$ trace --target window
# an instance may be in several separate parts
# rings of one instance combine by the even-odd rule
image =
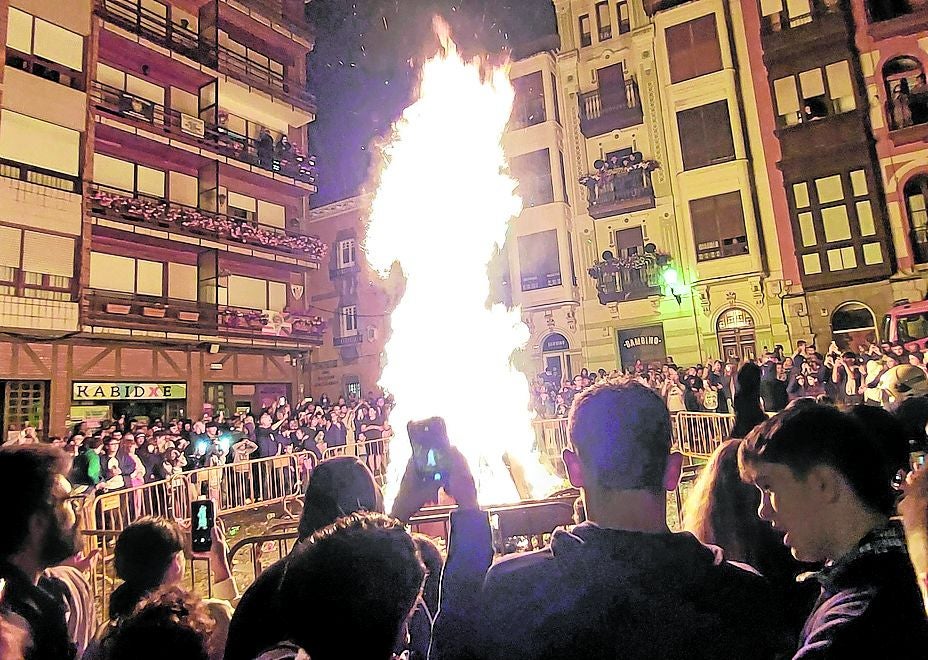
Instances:
[[[630,23],[628,2],[625,0],[620,0],[616,5],[616,10],[618,22],[618,30],[619,34],[624,34],[630,32]]]
[[[860,169],[818,178],[808,182],[800,181],[788,186],[794,209],[796,247],[805,276],[854,270],[866,267],[884,266],[885,260],[881,224],[870,198],[870,178],[865,170]]]
[[[159,170],[140,165],[99,153],[94,153],[94,181],[99,185],[126,192],[136,196],[146,196],[161,199],[165,198],[165,173]]]
[[[521,291],[529,291],[561,285],[561,277],[557,235],[557,230],[549,230],[517,238],[521,278]]]
[[[0,113],[0,157],[5,159],[74,177],[79,175],[80,133],[57,125],[3,109]]]
[[[548,148],[511,158],[511,169],[513,177],[519,181],[517,193],[522,199],[525,208],[541,205],[553,202],[554,198],[550,157]]]
[[[74,266],[75,242],[73,238],[22,230],[17,228],[0,226],[0,293],[40,299],[70,301],[72,297]]]
[[[357,309],[355,305],[342,307],[339,316],[341,336],[354,336],[358,334]]]
[[[227,212],[229,216],[250,222],[255,222],[257,214],[257,200],[251,197],[227,190],[226,193],[226,204]]]
[[[605,41],[612,38],[612,29],[610,9],[608,2],[601,2],[596,4],[595,8],[597,21],[598,33],[598,37],[599,41]]]
[[[517,78],[512,81],[515,92],[515,97],[512,115],[511,128],[517,129],[535,125],[546,121],[544,90],[542,72],[537,72]]]
[[[282,311],[286,306],[286,295],[287,285],[282,282],[272,281],[237,275],[229,275],[228,280],[228,304],[233,307],[263,310]]]
[[[741,197],[739,191],[689,201],[689,206],[695,241],[697,261],[705,261],[749,253]]]
[[[348,238],[338,242],[337,249],[337,261],[339,269],[352,267],[356,265],[356,242],[354,238]]]
[[[561,118],[560,114],[558,92],[557,79],[555,75],[552,73],[550,78],[552,87],[554,104],[555,120],[559,125],[561,122]]]
[[[592,45],[592,37],[590,16],[588,14],[580,17],[579,20],[580,42],[581,47],[587,47]]]
[[[225,58],[225,64],[230,67],[242,71],[248,75],[253,76],[279,88],[283,87],[285,69],[283,64],[270,58],[263,53],[247,47],[243,44],[231,38],[228,33],[223,30],[218,30],[219,44],[226,48],[220,51],[220,59]]]
[[[98,252],[91,252],[90,287],[95,289],[158,297],[164,297],[164,262],[138,259]]]
[[[886,106],[891,130],[899,130],[910,126],[928,123],[928,88],[923,67],[918,59],[908,56],[893,58],[885,64],[882,71],[887,102]]]
[[[28,71],[38,76],[75,88],[83,88],[83,77],[80,73],[83,69],[83,37],[75,33],[10,6],[8,20],[6,63],[10,66]]]
[[[727,101],[724,100],[678,112],[677,120],[684,166],[685,171],[733,160],[735,154]]]
[[[910,242],[912,247],[913,257],[917,263],[928,263],[928,203],[928,176],[923,174],[912,178],[905,186],[904,193],[909,222]]]
[[[97,81],[115,91],[118,90],[131,96],[163,106],[165,101],[165,88],[127,73],[119,69],[99,62],[97,69]]]
[[[715,14],[710,14],[666,29],[666,44],[669,60],[671,82],[676,83],[721,70],[722,66],[721,51],[717,31]]]
[[[848,62],[843,60],[820,68],[813,69],[775,80],[773,84],[778,116],[778,122],[781,127],[795,125],[802,122],[810,122],[851,111],[857,107]]]

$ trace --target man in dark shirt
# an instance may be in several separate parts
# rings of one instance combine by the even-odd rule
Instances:
[[[70,460],[64,452],[49,445],[30,445],[0,448],[0,499],[4,504],[0,510],[0,578],[7,581],[0,610],[6,617],[27,627],[30,645],[25,655],[26,660],[71,660],[76,657],[77,647],[69,637],[64,602],[42,584],[41,578],[44,570],[61,562],[77,553],[78,543],[75,514],[68,501],[70,486],[66,478]]]
[[[785,644],[771,590],[759,575],[724,561],[720,549],[705,546],[689,533],[672,534],[666,524],[666,491],[676,488],[683,456],[671,453],[670,415],[657,393],[635,382],[601,383],[578,394],[569,414],[568,434],[572,449],[564,451],[570,481],[581,490],[588,521],[567,532],[555,532],[549,548],[506,558],[490,567],[475,597],[472,580],[446,567],[443,573],[439,614],[434,626],[431,658],[529,659],[700,658],[772,658]],[[456,558],[457,565],[472,573],[490,554],[489,547],[482,553],[474,546],[472,562]],[[489,541],[489,526],[473,532]]]
[[[855,419],[828,406],[812,405],[785,411],[757,427],[738,449],[742,476],[761,491],[760,517],[785,533],[784,541],[798,560],[825,563],[824,569],[812,577],[821,584],[821,594],[803,628],[795,660],[891,657],[895,659],[924,658],[928,653],[928,622],[901,527],[888,519],[895,505],[891,482],[895,468],[883,460],[879,449]]]

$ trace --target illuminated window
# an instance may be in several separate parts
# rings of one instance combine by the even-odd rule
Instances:
[[[717,30],[715,14],[710,14],[684,23],[668,27],[665,33],[670,70],[671,82],[676,83],[721,70],[722,66],[721,52]]]
[[[689,206],[696,250],[697,261],[706,261],[749,253],[741,196],[739,191],[722,194],[690,201]]]
[[[551,203],[554,199],[551,164],[549,150],[543,149],[512,158],[509,163],[513,177],[519,182],[517,193],[521,198],[525,208]]]
[[[31,231],[0,225],[0,293],[41,299],[71,301],[74,267],[75,242],[73,238]]]
[[[74,177],[79,174],[80,143],[80,133],[76,131],[4,109],[0,113],[0,157],[5,159]]]
[[[842,60],[823,67],[807,70],[794,75],[773,80],[774,94],[780,126],[789,126],[805,122],[812,122],[832,116],[856,110],[856,101],[848,61]]]
[[[519,237],[517,238],[522,291],[529,291],[561,285],[561,277],[558,242],[556,230],[550,230]]]
[[[337,248],[337,252],[338,268],[348,268],[356,265],[356,243],[354,238],[350,238],[339,241]]]
[[[7,44],[6,62],[8,66],[26,71],[43,78],[77,89],[83,88],[83,77],[80,73],[83,69],[83,55],[84,41],[83,36],[10,6],[7,25]]]
[[[341,336],[353,336],[358,334],[357,309],[355,305],[342,307],[339,315]]]
[[[514,79],[512,83],[515,91],[515,95],[511,123],[511,128],[517,129],[535,125],[546,121],[544,90],[542,72],[537,72]]]

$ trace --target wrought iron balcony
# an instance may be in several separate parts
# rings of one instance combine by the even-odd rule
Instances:
[[[295,312],[251,309],[221,306],[218,311],[218,327],[220,334],[259,335],[263,337],[274,337],[321,343],[327,326],[322,317]]]
[[[224,214],[207,211],[158,198],[145,197],[92,184],[88,197],[91,214],[97,217],[136,224],[184,234],[194,237],[221,241],[239,246],[245,245],[319,263],[327,251],[327,245],[316,237],[291,232]]]
[[[81,193],[81,181],[79,176],[71,176],[36,166],[5,159],[0,159],[0,176],[19,180],[60,190],[71,193]]]
[[[670,258],[666,255],[655,253],[646,253],[616,258],[612,257],[596,263],[588,270],[588,274],[595,280],[600,304],[618,303],[634,300],[646,299],[651,296],[658,296],[662,293],[660,280],[662,268]]]
[[[651,181],[651,172],[659,167],[655,161],[641,161],[628,165],[622,165],[612,168],[603,167],[595,173],[581,177],[580,181],[587,190],[589,216],[599,219],[623,213],[627,213],[655,207],[655,199]]]
[[[92,81],[91,97],[97,110],[169,135],[179,140],[205,148],[213,152],[310,184],[315,183],[315,158],[304,154],[294,146],[270,135],[258,140],[233,132],[222,126],[210,123],[97,81]]]
[[[623,89],[618,94],[610,93],[605,94],[600,90],[578,95],[581,130],[585,137],[591,137],[634,126],[642,123],[643,116],[637,83],[633,78],[627,78]]]
[[[218,34],[213,38],[205,38],[185,25],[175,23],[132,0],[95,0],[95,12],[106,21],[155,43],[235,78],[251,86],[315,113],[315,97],[306,90],[303,82],[289,79],[281,72],[253,61],[244,56],[218,44]]]

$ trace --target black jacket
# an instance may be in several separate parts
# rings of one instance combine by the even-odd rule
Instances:
[[[73,660],[78,649],[69,636],[66,619],[66,608],[63,600],[43,584],[44,577],[36,586],[18,569],[12,565],[0,562],[0,578],[7,580],[4,598],[0,611],[14,619],[23,621],[28,628],[30,647],[25,656],[26,660]]]

